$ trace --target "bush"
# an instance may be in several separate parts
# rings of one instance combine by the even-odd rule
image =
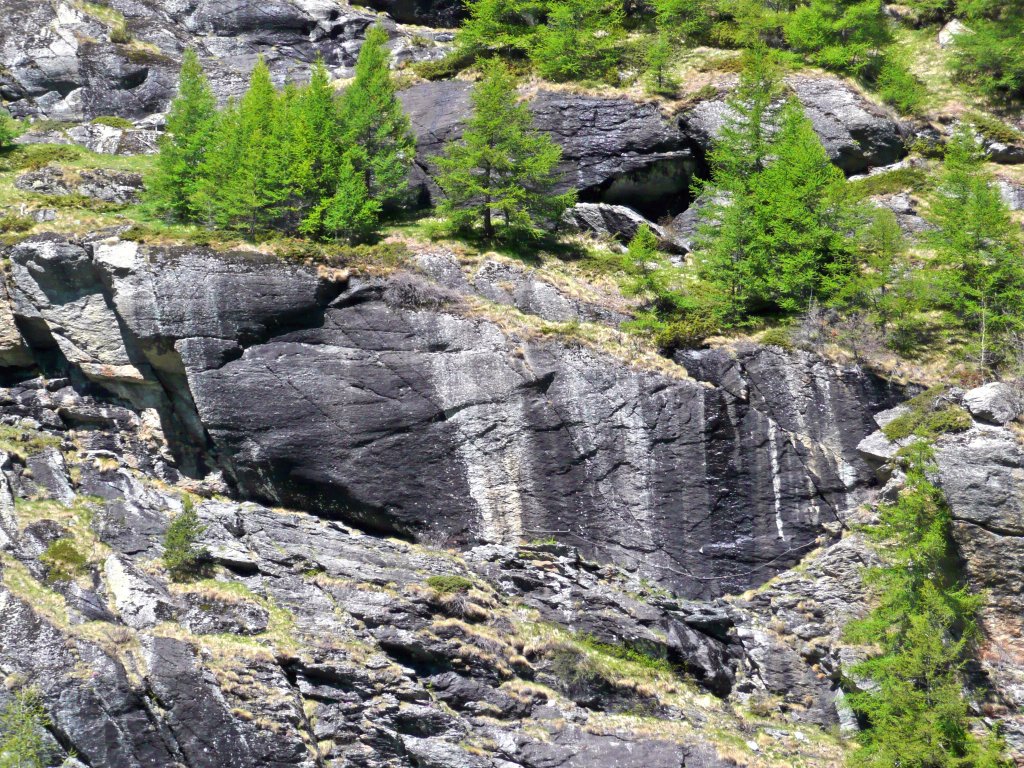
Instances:
[[[164,549],[163,562],[173,580],[180,581],[200,575],[204,565],[209,557],[209,552],[204,548],[196,545],[206,528],[199,521],[192,499],[187,495],[183,501],[183,511],[171,521],[164,538]]]
[[[127,44],[131,42],[133,38],[129,31],[125,20],[119,20],[112,28],[109,37],[111,43],[118,44]]]
[[[882,63],[876,82],[876,89],[882,100],[896,108],[900,113],[910,115],[918,114],[924,106],[927,95],[927,87],[913,75],[901,59],[890,52]]]
[[[767,346],[774,346],[787,351],[792,350],[794,346],[791,337],[789,329],[782,327],[766,329],[760,336],[758,340],[760,344]]]
[[[0,148],[4,147],[12,143],[17,134],[18,125],[10,116],[6,110],[0,109]]]
[[[965,431],[971,427],[972,419],[966,410],[942,399],[945,392],[945,387],[933,387],[903,403],[909,410],[884,426],[882,432],[890,441],[899,441],[913,436],[931,440],[943,434]]]
[[[72,539],[63,538],[53,542],[49,545],[40,558],[48,570],[48,578],[53,581],[67,581],[86,571],[88,562],[86,556],[79,551]]]
[[[0,217],[0,234],[18,232],[25,232],[33,228],[36,222],[33,219],[15,214],[7,214]]]
[[[45,739],[45,729],[51,724],[38,694],[30,689],[23,689],[16,692],[11,700],[0,712],[0,765],[4,768],[43,768],[50,764],[50,751]]]
[[[467,578],[457,575],[435,575],[427,578],[424,583],[429,587],[440,594],[451,594],[467,592],[474,587],[474,582]]]

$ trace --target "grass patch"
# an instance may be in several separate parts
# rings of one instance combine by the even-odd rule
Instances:
[[[101,125],[126,130],[134,129],[134,123],[125,118],[117,116],[100,116],[93,119],[91,123],[95,125]]]
[[[850,182],[850,187],[857,198],[862,199],[870,197],[905,192],[920,193],[926,190],[930,185],[929,176],[925,169],[907,166],[890,171],[876,174]]]
[[[88,557],[80,551],[73,539],[63,538],[51,543],[40,557],[41,562],[48,568],[48,579],[52,581],[67,581],[71,580],[87,571]]]
[[[435,575],[427,578],[424,583],[430,588],[441,594],[450,594],[463,592],[467,592],[476,585],[471,579],[456,575]]]
[[[0,425],[0,450],[18,457],[24,460],[49,448],[55,448],[60,446],[62,442],[61,438],[44,433],[15,426],[5,425]]]
[[[969,413],[959,406],[940,400],[947,388],[939,386],[931,388],[909,400],[904,404],[909,410],[891,421],[882,428],[883,433],[889,441],[897,442],[912,437],[917,437],[931,440],[944,434],[960,432],[969,429],[973,422]]]

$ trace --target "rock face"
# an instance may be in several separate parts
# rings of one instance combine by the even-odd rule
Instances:
[[[258,3],[211,0],[166,3],[153,0],[113,0],[100,7],[63,0],[41,3],[30,0],[12,0],[4,5],[5,25],[0,31],[0,94],[16,117],[41,116],[62,120],[85,120],[104,115],[141,117],[165,110],[175,91],[181,52],[187,47],[195,48],[204,62],[216,93],[222,98],[242,93],[257,55],[263,55],[278,82],[303,78],[318,54],[337,76],[349,76],[368,25],[381,21],[395,40],[396,58],[406,61],[441,57],[451,37],[428,30],[406,32],[375,14],[324,0],[275,0]],[[116,17],[123,16],[130,39],[126,42],[111,42]]]
[[[864,374],[835,368],[806,355],[754,349],[735,356],[719,352],[693,353],[665,371],[632,369],[600,350],[513,336],[489,320],[438,300],[420,301],[421,291],[383,279],[344,282],[345,277],[282,264],[251,254],[218,255],[201,249],[142,248],[119,240],[77,243],[42,237],[23,242],[12,251],[15,315],[40,354],[58,352],[74,370],[140,407],[155,409],[176,453],[194,469],[220,469],[239,494],[308,509],[373,528],[458,546],[552,535],[601,560],[613,560],[692,596],[715,596],[762,582],[806,553],[838,511],[857,501],[872,477],[854,449],[874,413],[897,394]],[[559,312],[537,285],[507,298],[528,312]],[[516,276],[498,277],[489,266],[461,290],[487,296]]]
[[[662,113],[655,103],[542,90],[529,101],[536,128],[549,134],[563,149],[560,189],[577,188],[583,198],[614,204],[626,204],[651,217],[686,208],[690,183],[698,165],[690,138]],[[444,144],[461,136],[461,127],[471,109],[469,97],[471,85],[457,80],[418,84],[399,94],[417,137],[417,179],[428,197],[437,193],[430,179],[435,170],[431,159],[442,151]]]
[[[673,243],[666,238],[664,230],[632,209],[624,206],[601,203],[578,203],[565,212],[561,222],[572,231],[584,232],[606,239],[615,239],[624,244],[628,244],[642,226],[646,225],[664,242],[671,247]]]
[[[835,77],[795,76],[787,77],[786,82],[800,101],[832,161],[849,175],[864,172],[870,168],[892,164],[907,154],[902,128],[891,112],[869,101]],[[723,126],[728,116],[728,108],[722,98],[699,102],[683,114],[681,120],[684,131],[699,139],[702,146],[707,147]]]
[[[160,564],[163,531],[182,506],[181,493],[128,466],[145,456],[144,440],[106,453],[101,465],[94,446],[139,437],[135,425],[107,410],[86,426],[68,415],[93,408],[92,401],[57,381],[36,379],[0,391],[0,412],[6,420],[18,413],[52,425],[48,434],[24,429],[21,454],[0,456],[0,671],[11,684],[30,679],[53,724],[52,758],[59,761],[72,749],[81,764],[136,768],[181,764],[200,768],[351,765],[366,768],[544,768],[548,766],[659,768],[732,766],[738,748],[717,729],[816,765],[832,764],[840,752],[837,744],[779,713],[772,729],[737,715],[728,705],[691,688],[693,681],[724,697],[735,682],[760,686],[735,631],[740,612],[722,603],[698,605],[654,591],[616,568],[587,561],[572,547],[549,544],[477,547],[463,556],[364,534],[312,515],[232,502],[206,501],[196,505],[209,555],[205,579],[172,584]],[[76,489],[63,504],[26,472],[42,439],[59,441],[71,460],[56,484]],[[52,578],[37,557],[48,542],[64,536],[89,555],[77,578]],[[644,730],[651,716],[665,721],[660,733]],[[703,723],[714,724],[706,735],[692,728]]]

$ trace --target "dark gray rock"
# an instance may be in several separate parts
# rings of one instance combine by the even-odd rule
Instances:
[[[399,23],[441,27],[455,27],[466,15],[465,5],[459,0],[365,0],[366,5],[376,10],[385,12]]]
[[[48,166],[41,169],[24,173],[16,178],[15,186],[22,190],[47,195],[65,196],[75,194],[108,203],[121,204],[135,203],[139,201],[143,187],[143,178],[139,173],[114,171],[104,169],[86,170],[73,172],[52,166]]]
[[[665,236],[664,230],[627,206],[602,203],[578,203],[563,213],[562,222],[571,231],[590,233],[600,238],[613,239],[626,244],[634,237],[641,226],[647,225],[663,240]]]

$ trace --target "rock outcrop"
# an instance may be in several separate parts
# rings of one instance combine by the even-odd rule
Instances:
[[[30,680],[51,718],[51,753],[56,760],[73,751],[80,764],[131,767],[183,764],[200,768],[351,765],[366,768],[543,768],[547,766],[658,768],[735,766],[736,735],[747,740],[738,753],[751,756],[765,748],[785,757],[764,764],[781,767],[795,755],[821,766],[835,760],[840,748],[832,739],[779,713],[770,730],[693,687],[693,679],[723,697],[751,666],[736,633],[737,611],[723,604],[695,605],[656,590],[613,567],[587,561],[572,547],[549,544],[477,547],[463,556],[366,534],[311,515],[221,500],[196,504],[208,557],[203,578],[172,584],[160,564],[163,532],[184,503],[182,494],[139,470],[148,454],[138,426],[58,381],[36,380],[0,390],[0,415],[50,423],[47,433],[19,426],[18,454],[0,454],[0,671],[10,685]],[[77,546],[86,559],[75,576],[54,576],[38,555],[58,538]],[[57,442],[71,461],[45,476],[26,471]],[[654,715],[667,725],[654,734],[644,725]],[[73,487],[70,498],[55,499],[53,489]],[[92,410],[89,424],[71,415]]]
[[[37,236],[12,249],[14,315],[40,356],[58,354],[71,370],[141,408],[154,409],[178,457],[193,472],[221,470],[232,487],[245,497],[309,509],[359,525],[453,546],[554,536],[601,560],[618,562],[690,596],[713,596],[759,584],[805,555],[839,511],[858,500],[873,478],[854,450],[872,415],[898,393],[856,370],[844,371],[802,353],[752,349],[734,356],[721,352],[692,353],[662,371],[631,368],[606,352],[508,330],[451,298],[383,279],[348,279],[345,274],[283,264],[256,254],[217,254],[201,249],[144,248],[117,240],[80,243]],[[525,312],[554,312],[550,290],[535,286],[507,297]],[[461,289],[467,297],[488,296],[508,281],[481,270]]]

